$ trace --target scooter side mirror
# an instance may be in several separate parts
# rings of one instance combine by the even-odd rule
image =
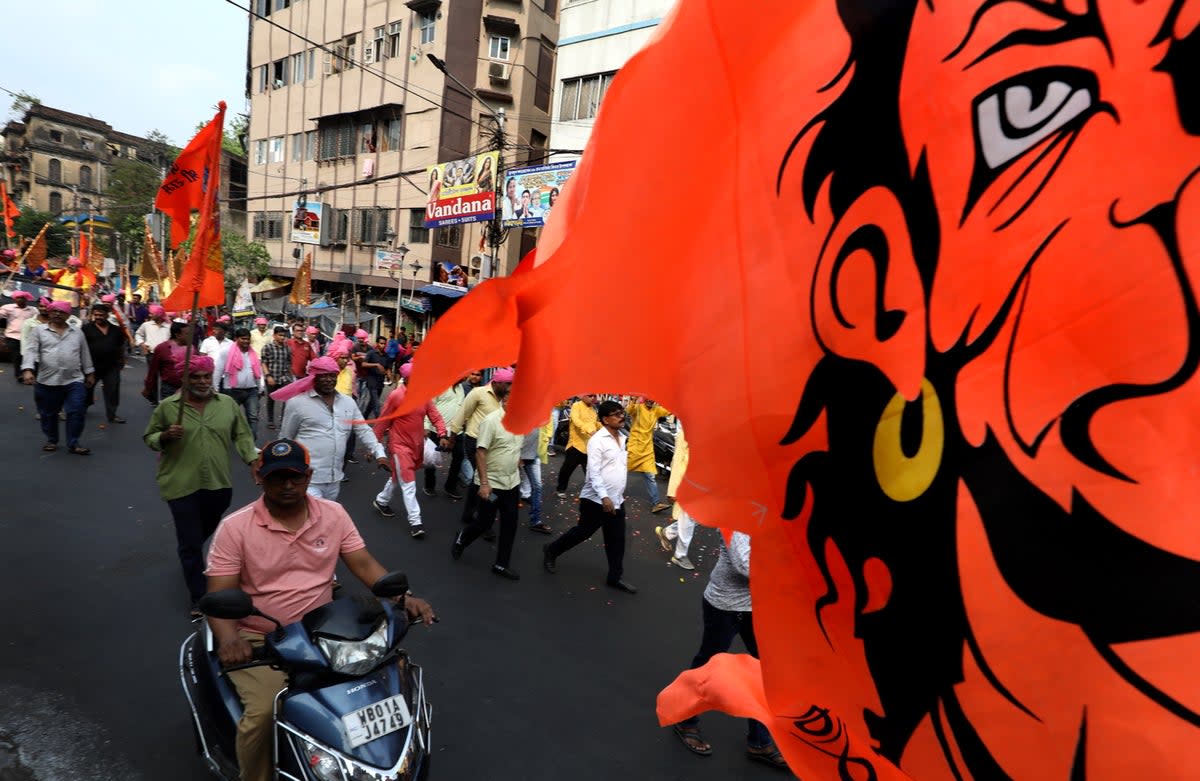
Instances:
[[[407,595],[409,588],[409,580],[404,572],[392,572],[378,579],[370,590],[374,595],[381,598],[389,598]]]
[[[256,614],[256,610],[249,595],[240,589],[234,588],[209,593],[203,596],[198,603],[198,609],[207,616],[222,619],[240,620]]]

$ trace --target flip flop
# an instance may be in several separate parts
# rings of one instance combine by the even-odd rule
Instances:
[[[68,448],[68,452],[72,454],[86,456],[90,455],[91,453],[90,449],[83,447],[79,446],[76,446]]]
[[[747,747],[746,755],[750,760],[761,762],[777,769],[788,769],[787,763],[776,745],[772,744],[761,748]]]
[[[673,731],[689,751],[700,756],[710,756],[712,753],[712,747],[704,740],[698,727],[690,727],[677,724],[672,726]]]
[[[58,449],[58,445],[54,443],[47,443],[41,448],[45,452],[54,452]]]

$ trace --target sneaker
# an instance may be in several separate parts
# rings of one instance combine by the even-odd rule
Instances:
[[[544,534],[553,534],[553,528],[544,523],[538,523],[530,526],[530,530],[536,532]]]
[[[651,512],[656,514],[671,507],[670,503],[660,502],[651,507]]]
[[[559,498],[566,498],[568,494],[564,491],[557,491],[555,495]]]
[[[497,564],[492,566],[492,572],[497,575],[513,581],[519,580],[520,578],[519,574],[510,568]]]
[[[682,556],[672,556],[671,563],[685,570],[694,570],[695,566],[686,555]]]
[[[666,534],[663,526],[656,526],[654,530],[656,537],[657,537],[664,552],[672,552],[674,548],[674,544]]]
[[[451,552],[451,556],[456,561],[460,559],[465,548],[461,541],[462,537],[460,532],[455,539],[452,545]]]
[[[414,539],[421,539],[425,537],[425,532],[422,525],[418,524],[410,527],[410,536]]]
[[[376,500],[372,499],[372,505],[376,511],[380,513],[384,517],[395,517],[395,512],[391,509],[389,505],[381,504]]]

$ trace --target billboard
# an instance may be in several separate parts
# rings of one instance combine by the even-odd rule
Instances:
[[[509,169],[504,176],[504,188],[501,198],[502,220],[504,227],[541,227],[548,216],[568,178],[574,170],[577,160],[532,167]]]
[[[384,272],[391,271],[403,271],[403,265],[404,253],[382,250],[376,250],[375,255],[375,270]]]
[[[297,200],[294,205],[291,222],[290,239],[293,243],[320,244],[321,234],[324,223],[324,206],[318,199],[310,197],[306,200]]]
[[[428,196],[424,226],[428,228],[491,220],[495,214],[496,188],[496,175],[499,153],[494,151],[463,159],[446,162],[427,168],[426,177]]]

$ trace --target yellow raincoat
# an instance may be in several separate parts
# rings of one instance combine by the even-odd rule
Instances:
[[[628,467],[630,471],[655,474],[657,470],[654,456],[653,439],[654,427],[659,419],[672,414],[658,403],[649,408],[643,403],[635,403],[626,407],[630,428],[627,446],[628,460]]]

